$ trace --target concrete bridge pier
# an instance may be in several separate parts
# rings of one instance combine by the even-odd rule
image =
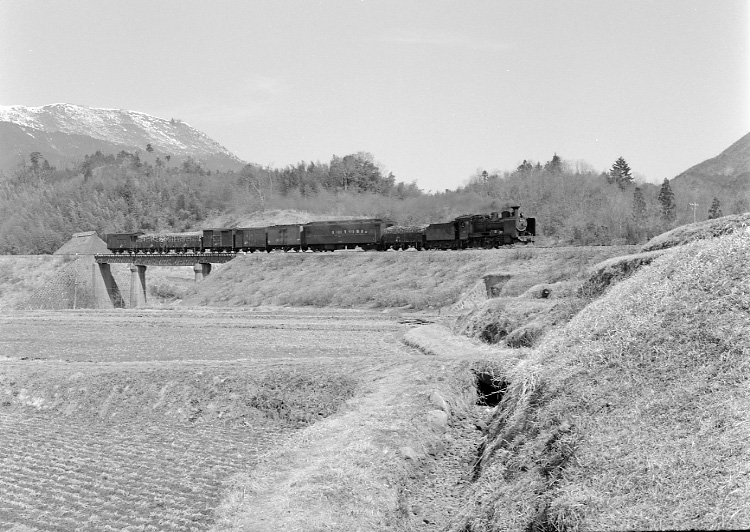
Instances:
[[[94,306],[100,309],[124,308],[125,304],[122,295],[116,282],[111,272],[110,264],[106,263],[92,264],[92,283]]]
[[[146,294],[146,266],[144,265],[131,264],[130,268],[131,274],[130,307],[135,308],[145,306],[147,301]]]
[[[197,263],[194,265],[195,279],[195,283],[200,281],[210,274],[212,266],[211,263]]]

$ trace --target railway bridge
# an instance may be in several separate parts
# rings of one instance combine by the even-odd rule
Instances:
[[[94,298],[98,308],[124,307],[124,302],[110,269],[110,264],[116,263],[125,264],[130,264],[131,277],[130,290],[130,308],[144,306],[147,302],[146,279],[147,266],[193,266],[196,283],[210,274],[213,263],[225,263],[233,259],[237,254],[231,253],[179,254],[100,254],[94,255],[95,264],[93,268],[93,284]]]

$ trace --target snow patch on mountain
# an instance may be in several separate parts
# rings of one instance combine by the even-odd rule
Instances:
[[[32,130],[48,133],[60,133],[85,136],[119,145],[143,148],[150,143],[155,150],[166,154],[199,157],[222,154],[241,163],[241,160],[224,147],[182,121],[163,119],[139,112],[119,109],[93,108],[63,103],[58,103],[39,107],[15,106],[0,106],[0,122],[10,122],[24,129],[27,134],[33,136]]]

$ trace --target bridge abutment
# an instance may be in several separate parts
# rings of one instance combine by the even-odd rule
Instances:
[[[131,274],[130,307],[135,308],[145,306],[147,302],[146,293],[146,265],[131,264],[130,268]]]

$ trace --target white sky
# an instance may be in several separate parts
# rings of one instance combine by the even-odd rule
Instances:
[[[459,187],[479,168],[510,171],[524,159],[546,162],[555,153],[568,160],[585,160],[597,170],[607,170],[620,155],[646,180],[659,182],[717,154],[750,131],[750,18],[747,0],[548,0],[426,1],[142,0],[0,0],[0,105],[38,106],[61,102],[97,107],[132,109],[164,118],[179,118],[201,130],[245,160],[279,167],[302,160],[328,162],[332,156],[367,150],[400,181],[416,180],[421,188],[436,190]]]

